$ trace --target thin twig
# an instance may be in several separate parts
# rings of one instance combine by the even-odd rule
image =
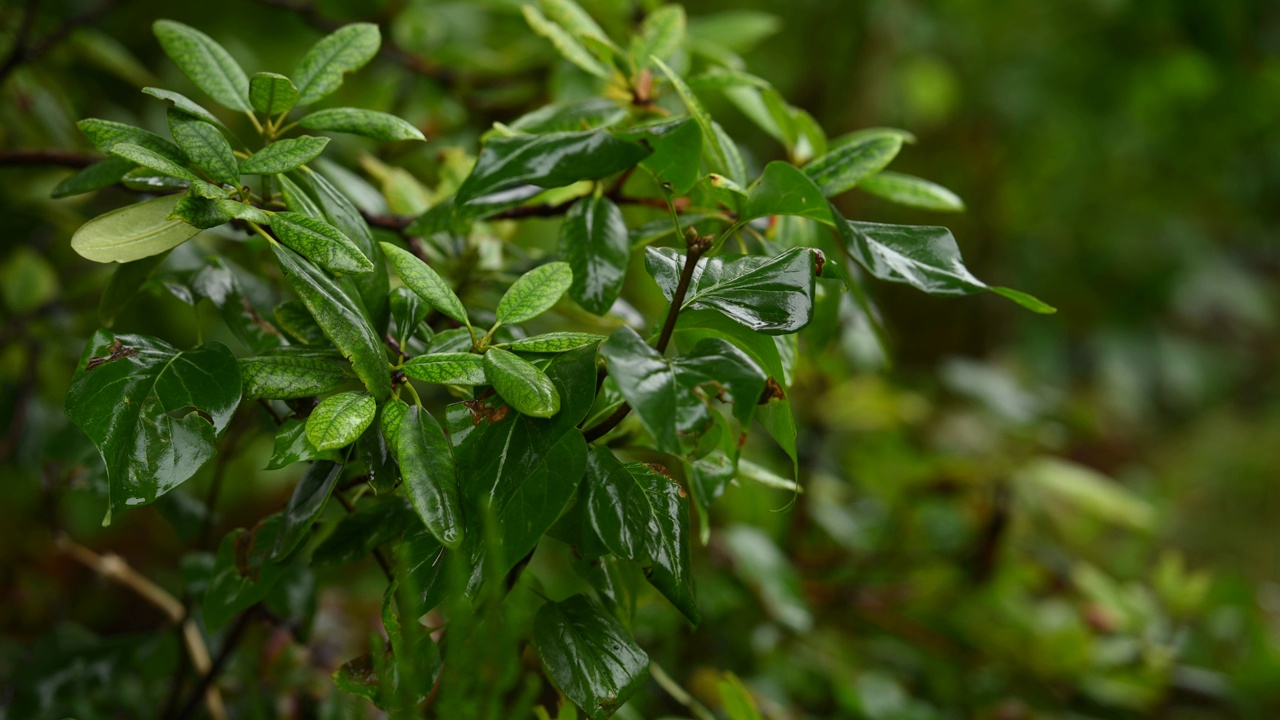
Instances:
[[[240,613],[235,622],[229,629],[217,656],[207,670],[203,672],[199,681],[187,701],[175,716],[179,720],[184,720],[193,716],[198,705],[200,698],[213,688],[213,684],[224,668],[243,636],[255,611],[258,606],[253,606]]]
[[[39,0],[30,0],[28,8],[28,16],[24,17],[24,28],[20,29],[13,49],[3,66],[0,66],[0,82],[21,65],[39,60],[75,30],[82,26],[91,24],[120,4],[121,0],[106,0],[84,12],[68,19],[34,45],[27,46],[30,28],[25,26],[34,20],[34,11]]]
[[[380,566],[388,582],[394,581],[394,575],[387,559],[380,549],[374,548],[372,551],[373,556]],[[344,496],[340,491],[335,490],[333,496],[337,498],[344,508],[350,514],[354,514],[356,510],[354,506],[349,499]]]
[[[52,149],[19,149],[0,151],[0,166],[42,166],[46,165],[76,168],[84,168],[97,162],[101,159],[88,154]]]

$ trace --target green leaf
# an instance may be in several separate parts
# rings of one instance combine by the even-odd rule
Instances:
[[[278,348],[267,353],[238,360],[244,396],[251,399],[290,399],[310,397],[327,393],[342,387],[348,380],[349,376],[340,356],[335,350],[292,346]]]
[[[489,380],[486,375],[484,358],[480,355],[465,353],[444,352],[417,356],[406,362],[401,368],[408,377],[425,382],[439,384],[473,386],[489,384]]]
[[[496,312],[496,325],[516,324],[529,320],[542,314],[554,306],[573,283],[574,277],[569,264],[565,262],[552,262],[537,267],[517,279],[500,299]]]
[[[383,141],[427,140],[421,131],[406,121],[394,115],[386,113],[354,108],[335,108],[317,111],[307,115],[299,120],[300,126],[306,129],[341,132],[364,136]]]
[[[336,450],[318,451],[306,436],[306,423],[296,418],[289,418],[281,424],[276,433],[272,455],[265,470],[277,470],[301,461],[318,460],[336,462],[341,462],[341,454]]]
[[[119,183],[129,171],[135,167],[134,163],[119,157],[109,157],[87,167],[59,182],[50,193],[51,198],[58,199],[90,192]]]
[[[776,161],[768,165],[758,181],[750,188],[742,220],[778,215],[798,216],[813,219],[831,226],[834,222],[828,201],[812,180],[796,167],[786,162]]]
[[[186,163],[187,159],[180,148],[171,142],[145,130],[127,124],[93,118],[80,120],[76,123],[77,127],[96,149],[109,154],[115,146],[122,144],[130,144],[139,146],[158,154],[179,165]]]
[[[164,89],[152,87],[144,87],[143,92],[156,98],[170,102],[174,108],[203,121],[213,125],[224,132],[231,134],[231,130],[220,120],[207,109],[179,93]]]
[[[222,539],[203,600],[203,623],[211,633],[220,629],[237,614],[264,599],[269,591],[284,575],[286,567],[270,562],[269,557],[275,547],[280,532],[281,518],[279,514],[268,516],[251,531],[236,529]]]
[[[159,197],[112,211],[91,220],[79,228],[71,237],[71,246],[79,255],[96,262],[128,262],[168,251],[199,233],[199,229],[168,217],[183,197],[174,195]]]
[[[207,229],[224,224],[232,218],[223,212],[215,201],[189,195],[182,198],[167,218],[171,220],[179,220],[198,229]]]
[[[263,226],[269,226],[272,222],[272,217],[259,208],[238,200],[222,199],[216,201],[218,209],[230,217],[256,223]]]
[[[328,223],[294,212],[276,212],[270,218],[272,227],[282,243],[316,264],[335,274],[348,274],[367,273],[374,269],[372,264],[346,236]]]
[[[281,526],[269,558],[276,563],[287,558],[308,534],[312,526],[323,510],[325,505],[344,469],[341,464],[324,461],[312,463],[297,484],[291,497],[281,515]]]
[[[381,45],[381,38],[378,26],[370,23],[357,23],[344,26],[316,43],[301,60],[292,77],[300,94],[298,104],[304,106],[309,105],[327,96],[342,85],[345,74],[360,69],[376,55]]]
[[[780,623],[796,632],[804,633],[812,629],[813,619],[801,590],[800,579],[794,567],[789,560],[767,535],[753,527],[739,525],[725,529],[721,535],[739,577],[758,592],[767,612]]]
[[[287,172],[304,165],[319,156],[329,142],[329,138],[303,135],[295,138],[279,140],[271,143],[240,162],[240,170],[241,174],[267,175]]]
[[[659,58],[653,58],[653,62],[666,76],[680,97],[689,113],[700,127],[703,136],[705,152],[710,156],[711,169],[725,173],[730,179],[739,184],[746,183],[746,173],[742,158],[737,148],[718,125],[711,118],[693,91],[678,74]]]
[[[509,129],[525,133],[536,134],[571,131],[581,131],[611,126],[619,122],[627,116],[627,111],[616,102],[606,98],[591,98],[575,103],[555,103],[547,105],[524,115],[509,124]]]
[[[612,73],[608,67],[594,56],[573,34],[560,25],[547,18],[534,4],[526,4],[522,9],[525,18],[531,29],[551,42],[564,58],[588,73],[603,79],[609,79]]]
[[[902,205],[941,212],[962,212],[965,208],[963,201],[954,193],[942,186],[914,176],[887,171],[883,171],[864,179],[858,185],[859,189]]]
[[[390,370],[381,336],[371,327],[354,300],[329,276],[284,246],[272,246],[284,273],[297,293],[326,335],[347,359],[351,361],[356,374],[375,399],[385,399],[390,393]]]
[[[291,337],[299,342],[308,345],[322,344],[329,342],[323,330],[316,322],[303,302],[296,300],[291,300],[278,304],[272,312],[277,325]]]
[[[524,415],[536,417],[551,417],[560,411],[561,399],[554,385],[548,377],[535,366],[510,352],[497,348],[489,348],[484,355],[484,372],[496,392],[514,409]]]
[[[111,148],[110,153],[114,155],[151,169],[165,175],[190,181],[199,180],[197,176],[189,170],[181,165],[158,153],[138,145],[127,143],[118,143]]]
[[[409,408],[408,404],[398,398],[392,397],[381,408],[379,420],[384,436],[394,444],[394,439],[398,437],[400,425]]]
[[[597,315],[605,315],[621,293],[630,254],[630,241],[625,221],[619,208],[609,199],[601,195],[592,194],[575,202],[566,213],[560,230],[559,255],[567,261],[573,279],[569,289],[570,296],[585,309]]]
[[[814,182],[825,196],[830,197],[843,193],[884,168],[896,157],[903,143],[903,139],[900,135],[889,133],[880,133],[860,137],[851,142],[838,143],[825,154],[806,165],[804,171]]]
[[[392,266],[407,286],[442,314],[458,322],[470,326],[466,311],[461,301],[443,279],[428,265],[410,252],[384,241],[381,246]]]
[[[605,336],[588,333],[572,332],[554,332],[521,339],[513,341],[507,345],[507,349],[518,352],[545,353],[560,353],[601,342],[606,339]]]
[[[409,407],[399,424],[395,438],[395,450],[408,496],[414,509],[431,534],[447,548],[456,549],[462,542],[462,523],[457,484],[457,469],[451,446],[441,427],[434,417],[419,406]]]
[[[590,521],[599,537],[612,554],[636,561],[645,566],[647,578],[695,625],[701,621],[694,594],[689,537],[689,503],[686,491],[672,478],[641,463],[622,465],[608,448],[600,447],[590,452],[585,483]]]
[[[726,672],[723,679],[717,683],[718,692],[728,720],[763,720],[754,700],[749,691],[737,676],[730,672]]]
[[[358,457],[366,464],[366,483],[375,493],[380,495],[393,492],[400,481],[400,473],[391,442],[383,431],[386,410],[404,404],[393,397],[380,408],[378,421],[372,424],[359,438],[356,446]]]
[[[99,449],[108,470],[110,512],[151,502],[188,479],[215,453],[215,437],[224,430],[240,401],[240,378],[234,355],[221,343],[211,343],[183,352],[157,339],[135,335],[118,335],[100,329],[87,344],[64,402],[68,415]]]
[[[689,34],[694,45],[706,43],[716,44],[736,53],[744,53],[749,51],[765,39],[777,33],[782,27],[782,20],[777,15],[755,10],[731,10],[697,17],[689,21]]]
[[[184,74],[199,88],[225,107],[244,112],[252,112],[248,99],[249,81],[244,72],[228,52],[219,44],[202,32],[184,24],[168,20],[158,20],[153,25],[153,31],[165,52]]]
[[[232,270],[223,258],[214,257],[193,276],[190,284],[194,300],[206,298],[219,309],[228,328],[245,346],[254,352],[264,352],[281,346],[286,342],[279,331],[263,319],[244,291]]]
[[[630,168],[647,156],[650,152],[636,143],[620,139],[604,130],[581,132],[568,132],[493,138],[486,142],[472,172],[459,188],[455,197],[455,204],[460,207],[473,200],[530,186],[549,188],[563,187],[582,180],[603,178]]]
[[[675,195],[686,195],[702,177],[701,171],[703,140],[703,132],[698,122],[690,117],[631,129],[623,136],[629,139],[636,139],[653,150],[652,154],[640,162],[641,167],[646,168],[656,176],[659,182]]]
[[[105,327],[111,327],[121,312],[125,309],[145,283],[164,262],[169,254],[160,253],[138,260],[121,264],[115,270],[105,286],[99,303],[98,314],[99,322]]]
[[[395,539],[421,523],[405,499],[396,494],[365,499],[356,506],[356,511],[342,518],[331,533],[312,551],[312,564],[316,567],[350,564],[367,558],[373,550]]]
[[[132,169],[124,175],[121,184],[126,188],[136,192],[162,194],[179,193],[190,190],[194,183],[189,180],[181,179],[157,172],[149,168],[136,166],[135,163],[118,158],[111,158],[128,164]]]
[[[269,117],[285,113],[292,109],[298,101],[300,96],[299,90],[288,77],[276,73],[260,72],[254,74],[250,80],[249,91],[250,102],[255,110]]]
[[[167,116],[170,131],[178,145],[195,166],[202,170],[215,180],[229,185],[238,186],[240,179],[239,167],[230,143],[215,126],[178,110],[168,109]]]
[[[350,279],[366,308],[375,328],[381,331],[385,329],[389,316],[388,305],[389,277],[381,247],[375,242],[371,230],[358,209],[349,198],[318,173],[307,173],[312,192],[325,220],[347,236],[373,265],[373,272],[357,274]]]
[[[728,342],[715,338],[702,340],[688,353],[673,359],[666,358],[652,348],[631,328],[623,325],[601,346],[600,351],[619,390],[653,438],[660,452],[681,453],[681,436],[696,438],[713,425],[707,398],[722,395],[717,389],[727,390],[732,399],[734,413],[744,424],[748,422],[763,391],[766,378],[752,360]]]
[[[664,5],[651,12],[642,23],[639,34],[634,36],[631,43],[630,51],[634,64],[640,68],[651,66],[651,57],[664,61],[669,61],[684,46],[686,31],[686,15],[683,7],[679,5]]]
[[[364,392],[344,392],[328,397],[318,405],[307,419],[306,428],[307,437],[318,450],[324,450],[342,448],[354,442],[369,426],[375,417],[377,406],[373,397]]]
[[[431,309],[429,304],[407,287],[401,286],[392,291],[389,297],[389,301],[391,317],[394,322],[396,337],[404,350],[409,340],[422,330],[422,323],[428,315]],[[425,338],[431,338],[431,328],[425,328]]]
[[[759,332],[776,335],[796,332],[806,326],[812,318],[816,255],[814,249],[794,248],[774,257],[726,255],[700,259],[688,288],[683,309],[709,308],[717,310],[743,325]],[[673,296],[686,258],[672,248],[647,248],[646,267],[669,301]]]
[[[594,720],[607,719],[645,683],[649,665],[648,657],[618,620],[583,595],[576,595],[563,602],[547,602],[538,612],[534,621],[533,639],[540,659],[549,677],[562,692]]]
[[[992,288],[973,276],[963,264],[958,246],[952,233],[945,227],[895,225],[847,221],[837,224],[838,231],[848,253],[873,276],[883,280],[908,284],[930,294],[949,296],[967,295],[989,290],[1006,297],[1034,312],[1045,314],[1055,312],[1054,308],[1027,294],[1005,288]]]

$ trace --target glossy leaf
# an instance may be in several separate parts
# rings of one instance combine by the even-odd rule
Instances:
[[[271,560],[279,562],[287,558],[309,533],[312,526],[321,513],[342,473],[343,466],[336,462],[313,462],[297,484],[291,497],[281,515],[281,526],[270,555]]]
[[[812,317],[816,258],[814,249],[794,248],[774,257],[725,255],[701,259],[694,271],[683,307],[687,309],[714,308],[746,327],[767,334],[784,334],[796,332],[808,324]],[[671,248],[647,248],[646,267],[669,300],[673,297],[684,262],[684,257]]]
[[[884,168],[896,157],[903,143],[903,138],[895,134],[886,133],[859,137],[853,141],[835,145],[824,155],[817,158],[804,167],[804,172],[820,189],[825,196],[830,197],[843,193]]]
[[[560,411],[561,399],[552,381],[538,368],[515,354],[498,348],[490,348],[484,355],[484,370],[489,382],[497,393],[515,410],[524,415],[544,418],[553,416]]]
[[[457,469],[451,446],[441,427],[434,417],[419,406],[409,407],[399,423],[395,440],[395,450],[407,494],[416,513],[433,536],[448,548],[457,548],[462,541],[462,523],[457,484]]]
[[[147,280],[162,266],[169,253],[162,253],[122,264],[116,268],[103,291],[98,308],[98,319],[104,327],[111,327],[119,315],[134,298]]]
[[[317,42],[302,59],[292,76],[300,95],[297,104],[304,106],[309,105],[327,96],[342,85],[345,74],[360,69],[376,55],[381,45],[381,38],[378,26],[371,23],[353,23],[341,28]]]
[[[549,133],[540,135],[523,135],[490,139],[484,146],[472,172],[456,192],[455,202],[458,207],[484,196],[491,196],[529,186],[544,188],[563,187],[582,180],[603,178],[630,168],[647,156],[649,151],[635,143],[620,139],[606,131]]]
[[[178,110],[171,109],[166,113],[170,131],[178,145],[195,166],[202,170],[215,180],[233,186],[238,186],[240,178],[239,167],[230,144],[215,126]]]
[[[119,182],[126,188],[136,192],[162,194],[178,193],[190,190],[193,184],[190,180],[181,179],[160,173],[149,168],[138,166],[134,163],[120,158],[111,158],[127,164],[131,168]]]
[[[411,253],[394,245],[383,242],[381,246],[387,258],[396,272],[410,289],[442,314],[460,323],[469,325],[465,308],[449,286],[431,267]]]
[[[620,295],[630,255],[630,241],[625,221],[619,208],[605,196],[593,194],[580,199],[570,207],[561,225],[558,254],[567,261],[573,275],[568,294],[583,308],[597,315],[605,314]]]
[[[513,341],[507,345],[507,349],[518,352],[545,353],[560,353],[601,342],[606,339],[605,336],[588,333],[570,332],[554,332]]]
[[[376,403],[371,395],[359,392],[344,392],[328,397],[315,408],[307,420],[307,437],[318,450],[324,450],[342,448],[354,442],[372,422],[376,414]]]
[[[612,554],[639,562],[646,567],[646,576],[694,625],[701,621],[694,594],[690,550],[689,521],[689,503],[686,491],[672,478],[641,463],[622,465],[608,448],[600,447],[590,452],[585,483],[590,521],[598,536]]]
[[[94,118],[79,120],[75,125],[97,149],[108,154],[116,145],[129,144],[140,146],[163,156],[176,164],[184,164],[187,159],[180,148],[172,142],[140,128],[122,123]]]
[[[331,108],[310,113],[299,120],[299,125],[305,129],[348,133],[372,138],[383,141],[399,141],[414,140],[425,141],[425,137],[419,129],[397,116],[386,113],[354,108]]]
[[[483,356],[470,353],[443,352],[417,356],[406,362],[401,368],[408,377],[425,382],[439,384],[473,386],[489,384],[485,369],[485,361]]]
[[[371,272],[374,268],[372,264],[346,236],[328,223],[293,212],[276,212],[271,217],[271,226],[282,243],[318,265],[335,274],[351,274]]]
[[[309,345],[314,345],[328,342],[323,330],[316,322],[303,302],[296,300],[290,300],[276,306],[272,312],[277,325],[296,341]]]
[[[388,409],[403,404],[401,400],[390,398],[379,410],[378,418],[361,436],[357,441],[356,447],[358,458],[364,462],[366,469],[366,483],[375,493],[380,495],[393,492],[400,481],[400,471],[396,460],[392,441],[388,439],[383,429],[384,425],[383,419]]]
[[[524,274],[513,283],[500,300],[496,312],[496,323],[510,325],[524,322],[540,315],[553,307],[570,287],[574,279],[574,274],[567,262],[552,262],[540,266]]]
[[[333,530],[312,552],[312,564],[316,567],[351,564],[368,558],[374,549],[384,545],[416,527],[420,527],[421,523],[407,501],[397,494],[365,499],[357,505],[355,511],[339,520]]]
[[[168,20],[158,20],[153,25],[153,31],[165,52],[179,69],[199,88],[225,107],[244,112],[251,112],[249,101],[249,80],[238,64],[222,46],[202,32],[184,24]]]
[[[270,117],[288,112],[299,101],[300,93],[291,80],[283,75],[267,72],[258,72],[251,77],[249,88],[249,97],[254,109]]]
[[[627,116],[627,111],[616,102],[605,98],[591,98],[579,102],[562,104],[553,103],[528,113],[509,124],[510,129],[526,133],[536,134],[557,132],[589,130],[613,125]]]
[[[284,421],[276,431],[272,455],[265,470],[277,470],[302,461],[319,460],[335,462],[341,461],[341,454],[336,450],[317,450],[305,434],[306,422],[295,418],[289,418]]]
[[[128,262],[168,251],[199,233],[199,229],[168,218],[183,196],[164,196],[121,208],[97,217],[81,226],[71,237],[71,246],[79,255],[96,262]]]
[[[858,186],[861,190],[902,205],[941,212],[960,212],[965,209],[963,201],[954,193],[942,186],[914,176],[886,171],[883,171],[861,181]]]
[[[576,595],[563,602],[547,602],[538,612],[534,620],[534,644],[547,674],[559,689],[594,720],[607,719],[642,686],[647,676],[649,659],[618,620],[583,595]]]
[[[373,265],[373,272],[356,274],[350,279],[366,308],[375,328],[382,331],[386,326],[389,315],[388,307],[389,275],[386,269],[381,247],[374,239],[368,224],[352,201],[319,173],[307,173],[311,189],[324,220],[344,234]]]
[[[151,169],[165,175],[190,181],[200,179],[191,171],[161,154],[141,146],[128,143],[119,143],[111,147],[110,153],[134,163]]]
[[[676,195],[686,195],[701,179],[703,132],[698,122],[691,117],[653,125],[643,126],[629,130],[626,137],[635,138],[653,150],[652,154],[640,162],[641,166],[653,173],[663,185]]]
[[[213,342],[185,352],[153,338],[136,335],[117,335],[100,329],[86,346],[64,402],[68,415],[97,447],[108,469],[110,512],[151,502],[188,479],[214,454],[216,436],[224,430],[240,401],[240,377],[234,356],[226,346]]]
[[[121,181],[129,171],[135,167],[134,163],[119,157],[109,157],[85,168],[59,182],[50,193],[50,197],[56,199],[82,194],[113,185]]]
[[[266,352],[288,343],[279,331],[260,315],[226,260],[215,256],[192,277],[190,284],[194,301],[205,297],[217,308],[230,331],[252,352]]]
[[[302,398],[324,394],[342,387],[348,380],[349,376],[341,357],[336,351],[296,346],[277,348],[269,353],[238,359],[244,396],[251,399],[285,399]]]
[[[653,58],[652,62],[662,71],[680,97],[689,113],[700,127],[704,143],[704,150],[709,156],[713,170],[722,172],[738,184],[746,183],[746,171],[740,152],[718,124],[713,121],[693,91],[684,80],[661,59]]]
[[[221,210],[216,201],[189,195],[182,198],[166,218],[172,220],[179,220],[198,229],[207,229],[225,224],[232,218]]]
[[[789,163],[778,161],[769,164],[756,184],[750,189],[743,215],[740,219],[744,220],[777,215],[799,216],[819,221],[829,225],[834,224],[829,203],[817,186],[806,174]]]
[[[203,599],[203,624],[212,632],[219,630],[237,614],[264,599],[269,591],[284,575],[285,568],[270,561],[281,527],[281,517],[277,514],[264,519],[253,530],[237,529],[228,534],[220,543],[209,584]]]
[[[329,138],[303,135],[295,138],[278,140],[266,146],[241,162],[239,171],[243,174],[266,175],[288,172],[303,165],[319,156],[329,142]]]
[[[224,123],[204,107],[179,93],[164,89],[152,87],[146,87],[141,91],[156,98],[170,102],[174,108],[185,113],[210,124],[227,133],[231,132]]]

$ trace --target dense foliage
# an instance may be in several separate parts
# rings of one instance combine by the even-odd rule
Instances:
[[[1092,273],[1133,267],[1134,314],[1169,284],[1183,293],[1182,312],[1253,332],[1271,327],[1268,292],[1228,257],[1187,265],[1208,278],[1182,277],[1134,243],[1129,253],[1074,239],[1015,254],[1076,318],[1057,325],[1049,305],[1023,292],[980,281],[959,256],[970,236],[1081,210],[1033,182],[1015,182],[966,221],[957,193],[889,165],[915,145],[946,158],[965,138],[881,127],[887,117],[927,130],[969,124],[956,108],[956,71],[924,55],[885,75],[903,85],[902,107],[857,112],[873,128],[833,132],[774,87],[805,86],[768,61],[786,42],[762,46],[762,78],[743,57],[778,28],[772,15],[740,10],[689,16],[677,5],[541,0],[535,3],[407,3],[343,25],[360,7],[291,5],[267,23],[154,21],[143,62],[111,36],[86,27],[112,3],[59,17],[35,3],[14,11],[4,90],[18,100],[4,113],[16,184],[37,200],[3,266],[6,429],[0,459],[15,471],[13,504],[32,513],[6,530],[18,641],[0,646],[7,716],[367,717],[378,707],[396,717],[1004,717],[1267,713],[1278,672],[1265,590],[1191,570],[1177,548],[1204,553],[1195,543],[1159,541],[1181,521],[1176,497],[1133,469],[1140,431],[1102,443],[1113,423],[1151,423],[1146,391],[1183,415],[1255,373],[1249,360],[1221,365],[1212,340],[1126,318],[1059,270],[1074,252],[1098,252]],[[935,334],[894,285],[934,295],[997,294],[1041,316],[989,311],[1042,381],[1085,390],[1064,397],[989,363],[949,359],[933,382],[917,380]],[[1168,86],[1131,110],[1151,113],[1212,81],[1211,63],[1184,50],[1158,75]],[[942,7],[935,18],[868,10],[868,28],[922,28],[985,16]],[[993,89],[994,117],[1036,122],[1035,94]],[[1145,211],[1102,204],[1090,218],[1114,239]],[[840,85],[841,64],[807,69],[810,100]],[[1078,159],[1012,133],[1007,146],[1033,145],[1054,172]],[[1043,131],[1068,146],[1096,130],[1083,121]],[[74,73],[85,64],[120,86],[101,90]],[[790,21],[815,23],[834,9],[801,5]],[[76,166],[75,174],[29,171],[40,164]],[[1156,129],[1132,140],[1163,145]]]

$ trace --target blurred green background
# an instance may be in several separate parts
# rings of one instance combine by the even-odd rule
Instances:
[[[949,186],[968,204],[965,215],[928,215],[853,193],[839,200],[849,218],[951,227],[975,276],[1036,294],[1060,311],[1036,317],[994,297],[930,298],[904,286],[873,286],[894,346],[889,368],[853,326],[823,350],[804,354],[793,398],[801,418],[802,497],[785,512],[791,494],[744,481],[714,511],[712,543],[695,551],[705,623],[693,630],[656,599],[642,605],[636,636],[670,675],[715,708],[714,673],[730,669],[749,683],[768,718],[1280,717],[1280,335],[1280,246],[1275,235],[1280,195],[1280,9],[1275,2],[940,0],[936,2],[688,0],[688,16],[837,136],[867,126],[898,126],[918,135],[893,167]],[[85,718],[112,702],[91,698],[107,682],[121,707],[148,707],[178,649],[127,644],[125,638],[157,638],[162,617],[52,551],[53,529],[123,555],[159,583],[178,587],[184,544],[179,500],[100,527],[102,502],[80,470],[95,459],[62,416],[61,401],[109,272],[72,254],[68,237],[84,219],[127,201],[123,190],[55,202],[47,193],[68,170],[0,159],[0,294],[4,311],[0,334],[0,708],[20,695],[18,668],[63,673],[55,692]],[[163,127],[163,105],[138,93],[139,86],[188,87],[151,38],[150,21],[164,16],[203,28],[253,70],[285,70],[319,35],[314,22],[378,18],[402,53],[428,61],[425,75],[383,56],[340,92],[342,102],[398,112],[428,132],[428,145],[382,151],[381,160],[434,186],[446,147],[473,150],[486,127],[575,92],[575,74],[524,24],[515,1],[325,0],[302,11],[246,0],[201,5],[124,0],[0,80],[0,149],[90,149],[72,123],[90,115]],[[309,717],[327,711],[327,671],[355,653],[376,621],[380,594],[376,569],[321,594],[315,647],[285,663],[265,632],[227,675],[245,694],[245,717]],[[245,526],[281,505],[295,478],[257,471],[270,448],[268,435],[230,472],[219,527]],[[217,334],[215,312],[196,313],[158,288],[122,315],[115,328],[194,343],[196,321]],[[708,105],[759,168],[782,151],[729,103],[708,96]],[[98,5],[92,2],[34,2],[37,38]],[[582,2],[618,38],[650,2]],[[359,158],[376,147],[346,140],[332,146],[376,187],[397,188],[380,165]],[[652,682],[631,718],[685,713]],[[0,5],[0,58],[6,57],[27,3]],[[781,460],[761,441],[755,461],[778,470]],[[727,12],[738,13],[734,33],[715,35]]]

